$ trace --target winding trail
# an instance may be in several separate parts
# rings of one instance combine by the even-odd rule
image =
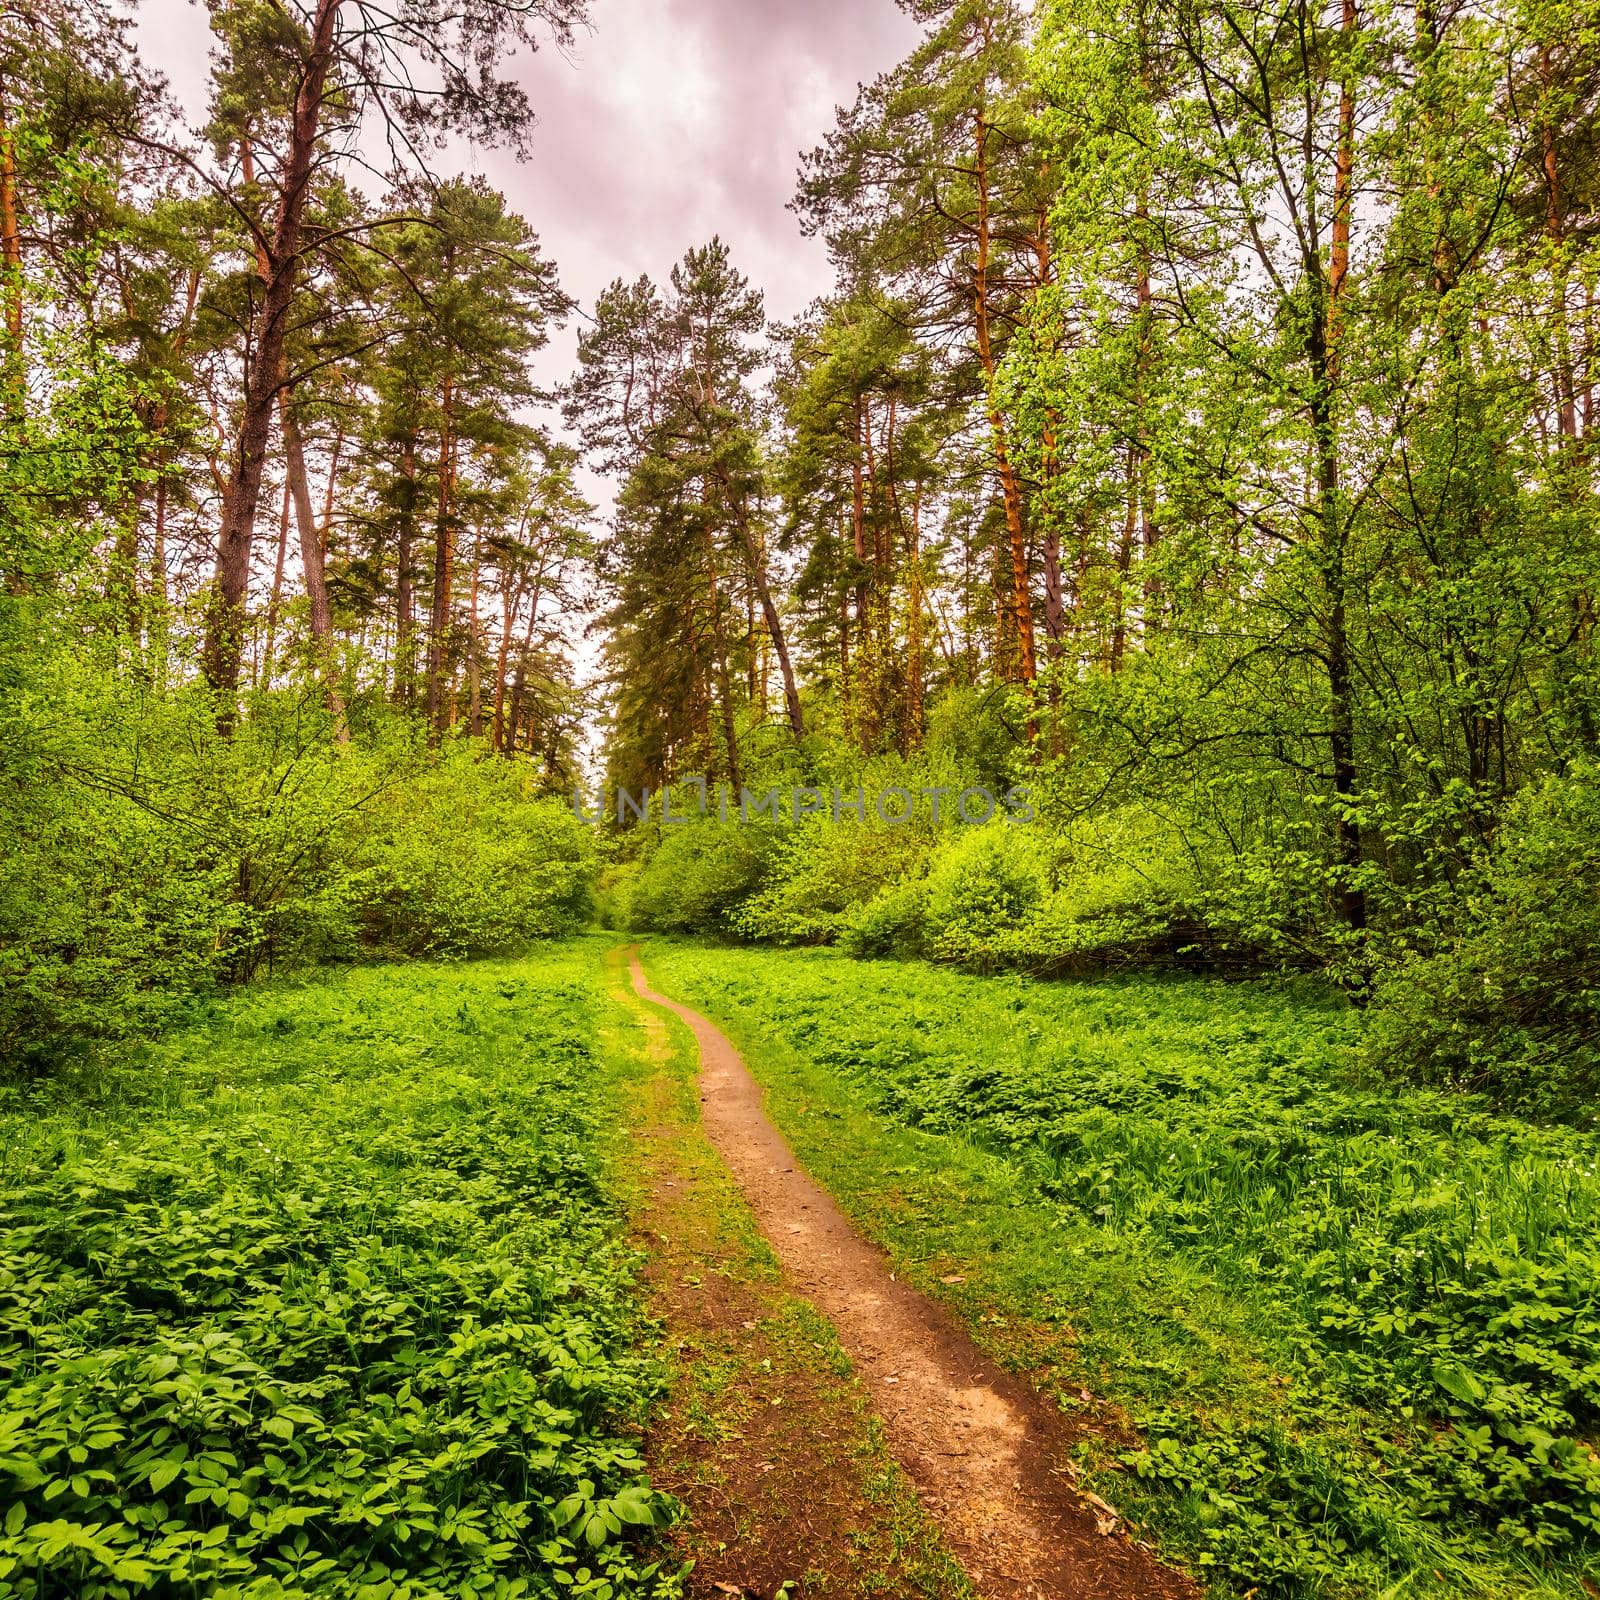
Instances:
[[[642,1000],[672,1010],[694,1033],[700,1049],[702,1114],[706,1135],[737,1181],[796,1291],[832,1321],[883,1422],[892,1449],[980,1596],[1003,1600],[1193,1600],[1194,1585],[1125,1538],[1112,1517],[1090,1506],[1071,1489],[1064,1468],[1065,1423],[1035,1393],[997,1368],[944,1309],[894,1276],[882,1253],[858,1235],[828,1195],[809,1178],[763,1110],[761,1090],[729,1040],[706,1017],[650,989],[635,946],[628,951],[633,987]]]

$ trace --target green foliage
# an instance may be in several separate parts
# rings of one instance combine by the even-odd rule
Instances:
[[[838,943],[841,950],[855,957],[914,957],[924,953],[926,940],[926,883],[921,878],[909,877],[891,884],[866,903],[857,907],[841,927]]]
[[[1465,894],[1459,931],[1437,951],[1399,966],[1382,985],[1371,1050],[1376,1061],[1418,1080],[1489,1092],[1504,1101],[1538,1111],[1593,1119],[1600,1088],[1600,767],[1582,762],[1517,798],[1491,852]]]
[[[945,842],[932,863],[926,886],[925,933],[934,956],[984,963],[986,949],[1032,916],[1043,900],[1048,884],[1048,864],[1037,841],[1027,827],[994,821],[982,827],[961,829]]]
[[[1038,972],[1086,962],[1117,966],[1176,951],[1186,932],[1194,927],[1202,899],[1192,857],[1185,854],[1169,825],[1139,808],[1129,808],[1102,816],[1085,818],[1065,830],[1056,847],[1060,857],[1056,886],[1009,946],[1017,964]]]
[[[1378,1593],[1445,1568],[1447,1591],[1528,1592],[1514,1575],[1529,1558],[1570,1575],[1600,1534],[1600,1470],[1591,1443],[1600,1413],[1600,1148],[1592,1136],[1500,1118],[1456,1094],[1371,1088],[1352,1071],[1357,1015],[1313,988],[1168,977],[1043,985],[1020,978],[974,978],[922,965],[844,963],[828,953],[669,950],[657,958],[680,992],[731,1022],[757,1065],[782,1062],[778,1106],[799,1153],[858,1208],[886,1189],[897,1243],[960,1217],[977,1266],[1014,1233],[1017,1258],[1047,1265],[1023,1286],[990,1288],[984,1310],[1025,1319],[1048,1315],[1040,1294],[1076,1329],[1088,1369],[1144,1435],[1101,1491],[1149,1518],[1232,1594]],[[908,1199],[909,1167],[830,1169],[837,1116],[862,1120],[870,1149],[917,1150],[939,1200]],[[959,1176],[972,1149],[1007,1173],[1004,1197],[984,1207]],[[1119,1272],[1153,1284],[1148,1302],[1106,1286]],[[1160,1344],[1162,1316],[1209,1334]],[[916,1134],[920,1145],[891,1144],[890,1128]]]
[[[675,1583],[640,1554],[639,1533],[667,1519],[668,1505],[648,1488],[635,1430],[658,1377],[632,1350],[639,1331],[617,1211],[603,1184],[597,1145],[612,1116],[594,1067],[599,989],[592,950],[580,946],[529,965],[364,970],[307,986],[266,989],[214,1009],[207,1024],[117,1068],[5,1096],[0,1187],[6,1242],[0,1276],[0,1458],[8,1510],[0,1537],[0,1594],[28,1600],[181,1592],[405,1596],[674,1595]]]
[[[871,798],[867,799],[868,820],[834,819],[824,814],[803,817],[799,823],[781,830],[761,886],[740,907],[734,920],[740,932],[757,939],[785,943],[830,943],[849,925],[856,909],[905,873],[917,871],[928,847],[922,832],[909,826],[885,826],[871,816]]]
[[[540,798],[525,768],[462,747],[414,779],[387,792],[367,820],[357,854],[352,911],[360,918],[366,942],[411,953],[456,956],[512,953],[537,939],[578,930],[590,920],[595,862],[593,834],[560,799]]]
[[[634,859],[619,861],[603,869],[598,876],[595,894],[597,921],[602,928],[625,932],[634,925],[632,905],[634,889],[640,873],[641,863]]]
[[[75,648],[58,630],[58,613],[40,602],[26,624],[32,649],[18,657],[0,708],[0,819],[11,846],[0,868],[0,1055],[34,1069],[72,1054],[89,1040],[143,1035],[172,1021],[195,994],[263,971],[379,951],[452,955],[506,953],[588,921],[594,838],[557,802],[540,798],[525,767],[458,746],[430,756],[409,731],[381,713],[341,746],[319,697],[290,691],[259,694],[230,740],[217,735],[210,700],[192,685],[168,692],[102,647]]]
[[[738,931],[740,909],[761,884],[779,842],[778,826],[762,823],[743,825],[699,820],[662,829],[658,842],[646,857],[630,897],[630,916],[632,927],[727,936]]]

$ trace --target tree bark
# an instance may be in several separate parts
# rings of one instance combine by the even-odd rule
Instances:
[[[1035,642],[1020,483],[1009,455],[1005,419],[994,397],[996,366],[990,323],[989,290],[989,264],[991,249],[990,199],[987,158],[988,124],[981,110],[975,120],[975,178],[977,190],[976,247],[973,286],[973,304],[977,347],[988,390],[988,409],[997,474],[1000,482],[1009,542],[1011,591],[1010,602],[1017,652],[1017,677],[1026,684],[1036,680]]]
[[[867,751],[873,732],[871,710],[875,699],[869,678],[871,660],[865,532],[866,497],[862,462],[865,449],[865,439],[870,420],[863,398],[858,397],[855,408],[855,437],[851,463],[852,485],[852,533],[856,568],[854,589],[855,683],[853,696],[857,737],[861,748]]]
[[[921,746],[925,728],[923,669],[923,597],[920,546],[920,520],[923,485],[918,481],[914,491],[908,532],[908,580],[906,699],[906,753]]]
[[[23,329],[23,287],[20,234],[17,210],[14,140],[4,104],[0,101],[0,267],[3,271],[4,328],[9,343],[8,364],[15,363],[19,370]]]
[[[469,651],[468,666],[469,688],[469,732],[474,739],[481,737],[482,729],[478,623],[478,607],[481,567],[482,533],[481,527],[474,541],[472,570],[469,599]]]
[[[727,761],[728,781],[736,792],[742,783],[735,721],[725,622],[714,557],[708,551],[708,581],[713,641],[716,658],[721,719]]]
[[[742,498],[734,495],[731,481],[724,468],[723,480],[746,553],[751,579],[774,651],[777,656],[784,688],[786,712],[791,731],[796,740],[802,739],[805,733],[803,713],[791,660],[778,611],[773,599],[763,557],[750,522],[748,503]]]
[[[1347,74],[1341,88],[1336,151],[1332,240],[1324,297],[1312,309],[1309,336],[1313,383],[1312,422],[1316,453],[1323,575],[1328,614],[1324,642],[1330,701],[1329,747],[1335,803],[1335,843],[1341,911],[1352,934],[1364,935],[1368,920],[1365,893],[1359,879],[1363,853],[1362,829],[1356,810],[1359,782],[1355,743],[1351,653],[1347,625],[1346,527],[1340,493],[1336,394],[1342,366],[1343,302],[1349,266],[1354,152],[1354,86]],[[1356,0],[1342,0],[1342,29],[1348,42],[1357,25]]]
[[[336,22],[342,0],[317,0],[308,48],[290,122],[276,217],[266,253],[263,296],[252,322],[253,343],[239,428],[219,526],[214,586],[203,651],[204,673],[217,699],[218,729],[229,734],[237,717],[236,696],[255,523],[270,430],[281,379],[281,362],[301,249],[304,213],[313,171],[325,84],[333,59]]]
[[[452,386],[448,377],[443,384],[435,553],[429,633],[426,692],[431,744],[437,745],[447,730],[449,719],[444,690],[443,675],[452,600],[453,574],[453,505],[455,444],[452,431]]]
[[[395,679],[396,701],[409,706],[414,693],[414,649],[415,607],[412,570],[417,491],[416,468],[417,434],[412,430],[402,441],[398,492],[400,500],[396,529],[396,656]]]
[[[286,561],[291,511],[291,489],[287,479],[284,486],[273,580],[269,598],[266,620],[266,634],[260,675],[266,687],[271,687],[275,641]]]
[[[322,685],[329,710],[335,720],[336,738],[339,743],[348,742],[344,703],[333,676],[333,634],[331,605],[326,583],[323,532],[314,516],[304,452],[304,442],[290,387],[287,382],[279,389],[280,425],[288,486],[291,490],[299,536],[303,580],[307,595],[314,670]]]
[[[1115,616],[1109,654],[1109,668],[1114,673],[1120,670],[1125,652],[1127,632],[1127,590],[1138,518],[1137,467],[1137,444],[1129,444],[1127,458],[1127,489],[1123,528],[1116,554],[1117,584],[1115,598]]]
[[[516,608],[516,593],[506,574],[502,573],[502,624],[497,654],[491,745],[497,751],[504,750],[507,670],[514,616]]]

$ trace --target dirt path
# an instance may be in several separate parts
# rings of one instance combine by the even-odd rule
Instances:
[[[883,1420],[891,1447],[980,1594],[998,1600],[1022,1596],[1106,1600],[1191,1597],[1193,1585],[1120,1536],[1111,1518],[1074,1495],[1063,1472],[1064,1424],[1031,1391],[996,1368],[942,1308],[894,1277],[881,1253],[858,1236],[828,1196],[805,1174],[763,1111],[761,1091],[730,1042],[705,1017],[651,990],[635,951],[629,951],[633,986],[641,998],[674,1011],[692,1030],[700,1047],[702,1116],[707,1135],[735,1177],[795,1289],[830,1319]]]
[[[666,1331],[668,1391],[645,1441],[653,1482],[683,1503],[690,1515],[669,1534],[674,1560],[690,1562],[689,1600],[826,1595],[832,1600],[974,1600],[960,1568],[890,1452],[869,1396],[820,1312],[793,1293],[729,1169],[706,1138],[700,1111],[698,1060],[671,1038],[667,1016],[632,994],[621,950],[607,955],[615,997],[627,1016],[608,1055],[622,1075],[629,1209],[636,1238],[647,1254],[643,1272],[650,1308]]]

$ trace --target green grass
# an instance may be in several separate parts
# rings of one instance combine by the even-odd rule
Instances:
[[[1337,1001],[1312,989],[1154,978],[1071,984],[967,976],[916,964],[856,963],[830,953],[715,949],[657,943],[646,954],[660,984],[724,1022],[770,1090],[774,1115],[811,1169],[919,1282],[950,1299],[992,1350],[1032,1372],[1093,1429],[1082,1454],[1099,1487],[1223,1594],[1581,1596],[1595,1577],[1600,1468],[1592,1447],[1600,1405],[1600,1190],[1594,1137],[1494,1117],[1466,1100],[1357,1082],[1344,1066],[1355,1021]]]
[[[374,968],[244,994],[120,1065],[30,1088],[11,1084],[0,1099],[0,1500],[0,1596],[176,1595],[357,1597],[676,1594],[677,1582],[649,1565],[647,1528],[668,1510],[646,1482],[637,1431],[661,1378],[641,1347],[632,1255],[607,1175],[617,1108],[595,1055],[606,999],[597,941],[573,941],[521,962]]]

